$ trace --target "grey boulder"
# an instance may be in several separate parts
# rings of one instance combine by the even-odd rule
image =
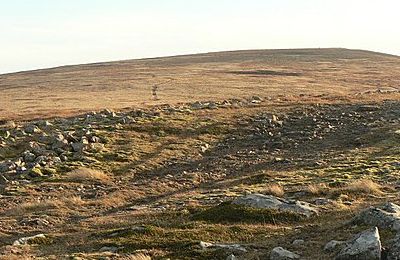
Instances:
[[[283,211],[288,211],[293,212],[309,217],[313,215],[318,213],[317,209],[306,202],[293,200],[287,200],[270,195],[256,194],[247,195],[240,197],[236,198],[232,203],[237,205],[241,205],[255,208],[270,209],[275,209]]]
[[[353,222],[366,224],[367,225],[376,226],[383,229],[390,229],[399,233],[400,229],[400,206],[393,203],[387,203],[379,207],[371,207],[363,211],[357,216],[353,220]]]
[[[271,251],[270,256],[270,260],[285,260],[300,259],[300,256],[296,254],[281,247],[276,247]]]
[[[377,227],[364,231],[356,235],[354,238],[347,242],[345,246],[339,253],[334,260],[380,260],[381,258],[382,249],[381,244],[379,232]]]

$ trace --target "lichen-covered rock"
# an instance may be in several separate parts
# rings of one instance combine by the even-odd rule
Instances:
[[[281,247],[276,247],[271,251],[270,256],[270,260],[287,260],[300,259],[300,256],[296,254]]]
[[[362,223],[367,225],[376,226],[380,228],[386,229],[390,229],[397,232],[400,231],[400,206],[393,203],[387,203],[379,207],[371,207],[363,211],[354,218],[352,222]]]
[[[350,241],[346,242],[346,246],[342,249],[336,257],[335,260],[380,260],[381,258],[382,249],[381,244],[379,232],[377,227],[364,231],[358,234],[352,239]]]
[[[293,201],[287,200],[270,195],[256,194],[247,195],[240,197],[236,198],[232,203],[237,205],[241,205],[255,208],[270,209],[274,209],[293,212],[309,217],[313,215],[318,213],[317,209],[306,202],[300,201]]]

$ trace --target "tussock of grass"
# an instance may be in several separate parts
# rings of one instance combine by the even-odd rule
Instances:
[[[326,191],[327,187],[325,184],[311,184],[306,187],[306,192],[312,195],[318,195],[322,194]]]
[[[281,185],[277,184],[269,184],[262,192],[262,193],[270,195],[273,195],[278,197],[282,197],[284,194],[285,193],[284,189]]]
[[[269,223],[273,224],[280,223],[288,223],[300,220],[304,218],[300,215],[292,212],[281,211],[270,209],[259,209],[246,207],[239,205],[235,205],[230,202],[225,202],[215,207],[209,208],[193,214],[192,219],[195,220],[202,220],[210,222],[218,223],[235,222],[258,223]]]
[[[62,209],[66,210],[71,209],[75,209],[81,207],[86,204],[80,197],[74,196],[75,197],[70,197],[59,199],[50,200],[46,200],[34,202],[25,202],[15,207],[8,210],[7,213],[9,215],[20,215],[29,213],[42,212],[48,212],[52,210],[58,210]]]
[[[60,204],[59,201],[55,201],[47,200],[46,201],[32,202],[26,202],[19,205],[12,209],[10,209],[8,213],[13,215],[17,215],[24,214],[30,212],[44,212],[58,208]]]
[[[111,178],[108,175],[101,171],[93,169],[81,167],[81,168],[76,169],[67,174],[67,179],[74,182],[100,182],[105,183],[109,182]]]
[[[147,255],[140,253],[138,254],[125,256],[119,259],[124,260],[151,260],[151,257]]]
[[[369,179],[360,179],[362,180],[358,180],[351,183],[343,189],[345,191],[349,193],[360,194],[373,194],[375,195],[382,194],[382,186]]]

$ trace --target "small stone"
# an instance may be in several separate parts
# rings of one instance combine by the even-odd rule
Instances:
[[[92,143],[100,143],[101,141],[101,139],[100,138],[96,136],[93,136],[89,138],[89,141]]]
[[[9,161],[4,162],[0,163],[0,172],[7,172],[13,170],[17,167],[14,162]]]
[[[332,240],[328,242],[324,247],[324,251],[330,252],[334,251],[337,247],[345,243],[342,241]]]
[[[85,144],[78,142],[74,143],[71,143],[71,148],[72,146],[73,151],[78,152],[82,152],[84,150],[85,146]]]
[[[227,260],[237,260],[237,258],[234,254],[230,254],[226,259]]]
[[[297,239],[292,242],[292,243],[294,246],[298,246],[303,244],[306,242],[302,239]]]
[[[24,130],[26,133],[31,134],[38,133],[42,131],[35,125],[31,124],[29,125],[27,125]]]
[[[281,247],[276,247],[271,251],[270,256],[270,260],[285,260],[300,259],[300,256]]]
[[[19,239],[15,241],[14,240],[13,246],[19,246],[29,244],[35,244],[35,241],[39,241],[47,238],[46,237],[44,234],[39,234],[37,235],[28,237],[24,237]]]
[[[35,161],[35,163],[36,163],[43,166],[46,165],[49,160],[49,158],[43,155],[39,156],[38,156]]]
[[[32,153],[29,151],[25,151],[23,154],[24,161],[27,162],[34,162],[36,158],[36,155]]]
[[[242,246],[238,244],[225,244],[213,243],[205,242],[201,241],[200,244],[199,244],[202,250],[211,249],[209,248],[218,249],[224,249],[239,252],[247,252],[247,249]]]

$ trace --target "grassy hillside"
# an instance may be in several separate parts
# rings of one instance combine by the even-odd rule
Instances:
[[[311,96],[334,101],[338,99],[370,99],[370,93],[389,92],[393,98],[393,92],[397,93],[400,85],[400,57],[359,50],[337,49],[293,49],[291,50],[260,50],[223,52],[160,58],[111,62],[61,67],[57,68],[0,75],[0,118],[26,118],[76,114],[81,112],[106,108],[120,109],[127,107],[139,107],[164,103],[173,103],[212,99],[217,100],[245,97],[256,95],[269,98],[273,100],[281,97],[296,99]],[[157,85],[157,101],[152,94],[152,88]]]

